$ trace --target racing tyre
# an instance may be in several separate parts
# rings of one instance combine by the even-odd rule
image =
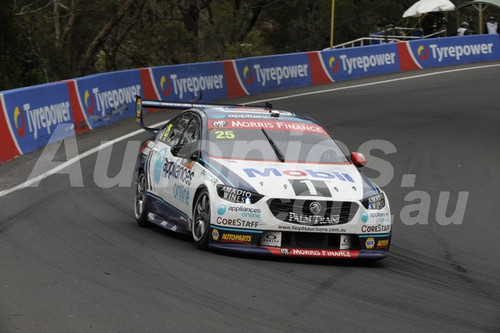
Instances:
[[[193,216],[192,235],[195,243],[197,247],[204,250],[208,249],[209,236],[210,230],[210,201],[208,191],[205,189],[203,189],[198,196],[195,203]]]
[[[136,189],[134,210],[137,223],[142,227],[147,227],[151,225],[147,219],[147,192],[146,194],[147,184],[146,177],[143,171],[140,171],[137,180]]]

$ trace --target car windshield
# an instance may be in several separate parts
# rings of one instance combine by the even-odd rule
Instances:
[[[287,162],[328,163],[347,163],[348,161],[343,151],[321,126],[307,120],[293,118],[286,120],[251,120],[229,119],[210,119],[208,123],[209,135],[208,151],[210,156],[217,158],[278,161],[283,160]]]

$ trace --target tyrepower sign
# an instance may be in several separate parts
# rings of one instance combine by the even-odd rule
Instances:
[[[166,66],[152,68],[154,87],[158,96],[163,100],[184,101],[190,101],[194,100],[201,94],[203,100],[207,100],[222,99],[227,97],[227,92],[223,64],[220,62],[212,62],[210,63],[199,63],[186,65]]]
[[[130,70],[104,74],[93,75],[77,79],[76,83],[80,104],[93,128],[100,127],[127,117],[135,116],[135,95],[143,95],[140,74],[139,70]]]
[[[473,35],[471,36],[461,36],[455,37],[413,41],[407,43],[407,48],[401,50],[408,53],[407,57],[402,56],[405,61],[414,62],[417,67],[422,68],[461,64],[479,62],[500,60],[500,41],[498,35]]]
[[[308,55],[304,53],[295,54],[250,58],[235,60],[236,69],[239,81],[247,94],[253,94],[271,90],[286,89],[311,85],[312,82]]]
[[[396,44],[384,44],[375,46],[361,47],[357,47],[342,49],[322,51],[321,54],[322,65],[325,71],[333,81],[337,81],[368,76],[396,72],[400,69],[399,65],[398,50]]]
[[[3,107],[7,116],[13,138],[16,141],[21,153],[25,153],[72,135],[74,135],[74,126],[73,115],[66,83],[55,83],[7,91],[3,93]]]

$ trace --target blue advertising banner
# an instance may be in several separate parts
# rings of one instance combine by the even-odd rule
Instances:
[[[424,39],[408,42],[409,50],[412,58],[420,68],[425,68],[479,62],[500,60],[500,40],[498,35],[471,35],[469,36],[461,36],[445,38]]]
[[[334,81],[338,81],[369,76],[397,72],[400,70],[397,44],[392,43],[388,44],[360,47],[355,47],[342,49],[326,50],[321,52],[321,59],[326,72]]]
[[[121,119],[135,115],[135,95],[142,95],[142,88],[140,74],[139,70],[129,70],[102,74],[98,74],[76,79],[76,84],[80,101],[87,118],[93,128],[103,126]]]
[[[54,83],[12,90],[7,91],[3,93],[8,120],[12,129],[22,154],[29,152],[53,142],[60,140],[66,137],[74,135],[74,127],[73,116],[68,91],[67,84],[63,82],[61,83]]]
[[[298,53],[294,54],[248,58],[235,60],[236,68],[238,77],[247,94],[254,94],[274,90],[286,89],[307,86],[312,84],[311,74],[308,55],[307,53]]]
[[[201,63],[182,65],[156,67],[152,68],[154,86],[160,99],[165,100],[190,102],[197,99],[200,93],[202,94],[202,101],[207,101],[227,98],[227,92],[223,64],[222,62],[211,62],[207,63]]]

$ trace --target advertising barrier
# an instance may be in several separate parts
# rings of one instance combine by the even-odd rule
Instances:
[[[190,102],[200,97],[203,102],[255,94],[275,90],[288,89],[389,73],[435,67],[500,60],[500,35],[473,35],[468,36],[426,39],[359,47],[247,58],[222,61],[136,69],[92,75],[62,82],[41,85],[0,92],[0,163],[42,147],[57,140],[115,122],[121,119],[134,116],[135,95],[140,95],[147,99],[155,99]]]

